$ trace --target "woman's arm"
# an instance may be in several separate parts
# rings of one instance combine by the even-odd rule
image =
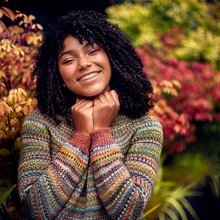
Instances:
[[[124,219],[135,220],[140,216],[149,200],[152,193],[156,177],[157,169],[162,146],[162,129],[160,124],[156,119],[149,117],[144,121],[137,124],[137,130],[132,140],[131,147],[125,159],[121,151],[120,147],[117,145],[112,137],[110,128],[105,128],[94,131],[91,134],[92,147],[91,148],[91,161],[94,173],[94,178],[99,196],[108,214],[111,219]]]
[[[35,219],[53,219],[60,211],[66,203],[81,179],[87,168],[89,158],[88,151],[90,144],[90,137],[83,133],[75,131],[71,140],[63,144],[58,153],[52,160],[50,148],[51,142],[50,135],[44,121],[45,119],[36,112],[27,116],[22,128],[21,147],[20,160],[18,172],[18,180],[19,192],[24,212],[28,220]]]

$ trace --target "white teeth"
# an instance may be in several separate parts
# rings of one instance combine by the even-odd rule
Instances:
[[[96,73],[92,73],[85,76],[80,79],[79,81],[82,81],[90,78],[95,76],[99,74],[97,71]]]

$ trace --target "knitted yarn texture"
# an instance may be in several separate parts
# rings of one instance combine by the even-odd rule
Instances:
[[[75,130],[73,126],[67,123],[66,119],[60,116],[61,123],[57,125],[51,118],[40,113],[40,111],[36,110],[29,114],[24,121],[22,129],[20,160],[18,174],[18,179],[19,193],[25,217],[29,220],[34,219],[97,219],[101,220],[108,219],[119,219],[134,220],[143,218],[143,211],[151,196],[155,182],[162,145],[163,135],[161,126],[157,119],[147,114],[140,118],[135,119],[131,119],[124,115],[118,114],[111,127],[98,130],[92,132],[90,137],[83,133]]]

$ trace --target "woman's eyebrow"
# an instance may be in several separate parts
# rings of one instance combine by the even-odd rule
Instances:
[[[66,51],[62,53],[61,52],[60,59],[63,55],[68,54],[74,53],[74,50],[70,50]],[[86,48],[90,46],[90,43],[88,42],[82,46],[84,47],[82,48]]]
[[[61,52],[60,59],[63,55],[68,54],[74,53],[74,50],[70,50],[66,51],[62,53]]]

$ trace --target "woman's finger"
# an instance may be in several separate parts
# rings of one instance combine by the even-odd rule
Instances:
[[[120,105],[119,98],[117,92],[115,90],[111,90],[110,93],[116,104],[117,105],[121,106]]]

